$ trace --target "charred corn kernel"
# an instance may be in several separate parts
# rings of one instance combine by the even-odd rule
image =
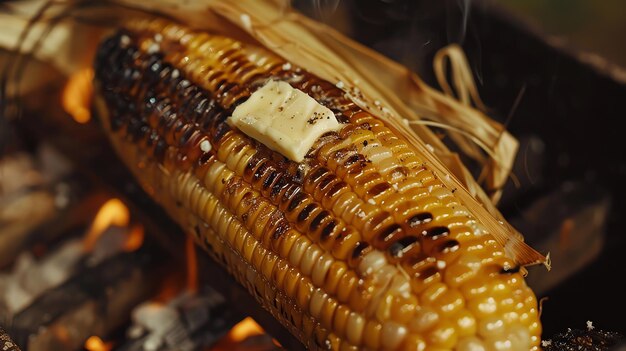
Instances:
[[[437,350],[538,349],[540,330],[536,299],[499,244],[482,227],[453,192],[445,187],[426,160],[380,119],[361,109],[340,89],[266,51],[220,36],[194,31],[179,24],[156,20],[133,22],[101,44],[96,59],[97,106],[115,148],[153,197],[278,320],[310,349],[357,350]],[[227,121],[255,92],[255,106],[247,104],[248,116],[256,110],[288,122],[287,106],[300,114],[299,104],[289,105],[288,96],[300,96],[314,115],[299,122],[315,123],[316,118],[332,118],[333,128],[316,140],[299,163],[280,153],[280,138],[267,139],[268,130],[239,130]],[[292,92],[277,106],[263,106],[263,89],[270,82]],[[287,131],[289,124],[278,126]]]

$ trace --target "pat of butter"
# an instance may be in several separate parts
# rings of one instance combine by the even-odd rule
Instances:
[[[306,154],[318,138],[325,133],[339,130],[342,126],[337,120],[333,112],[300,90],[291,87],[288,83],[279,81],[268,81],[265,85],[255,92],[242,104],[237,106],[227,121],[231,126],[235,126],[244,133],[265,145],[269,148],[280,153],[293,161],[301,162]]]

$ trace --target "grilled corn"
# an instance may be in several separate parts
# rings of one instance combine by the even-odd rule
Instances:
[[[427,161],[379,118],[361,109],[343,92],[341,84],[331,84],[261,48],[161,20],[132,22],[102,43],[95,62],[98,107],[115,148],[147,190],[169,213],[268,310],[310,349],[355,350],[538,350],[541,330],[536,297],[526,285],[515,262],[505,255],[505,250],[437,176]],[[340,126],[315,139],[301,161],[289,158],[259,137],[254,138],[233,125],[231,115],[269,82],[285,82],[331,111]]]

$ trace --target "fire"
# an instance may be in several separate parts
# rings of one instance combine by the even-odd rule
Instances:
[[[100,337],[96,336],[90,336],[86,341],[84,345],[84,348],[89,351],[108,351],[112,349],[112,343],[109,342],[105,343]]]
[[[121,227],[125,227],[128,226],[130,219],[130,214],[128,209],[119,199],[113,198],[104,203],[96,215],[89,230],[86,235],[83,243],[86,250],[91,252],[99,236],[108,228],[113,225]]]
[[[91,251],[100,236],[111,226],[124,227],[128,227],[130,223],[130,214],[129,210],[122,201],[116,198],[112,198],[103,204],[97,213],[88,231],[83,240],[83,244],[86,251]],[[136,250],[143,244],[144,236],[144,231],[142,225],[134,225],[126,231],[128,234],[124,243],[123,248],[127,252]]]
[[[212,351],[230,351],[238,349],[237,346],[247,339],[251,337],[264,334],[264,330],[251,317],[247,317],[233,327],[225,337],[224,337],[209,350]],[[254,348],[250,348],[250,350],[254,350]]]
[[[228,335],[232,340],[236,342],[240,342],[251,336],[264,334],[264,330],[251,317],[247,317],[232,328]]]
[[[129,252],[135,251],[143,244],[144,236],[144,228],[140,225],[134,225],[131,229],[123,247],[124,251]]]
[[[91,118],[90,106],[93,94],[93,89],[92,82],[94,75],[92,68],[85,68],[71,75],[63,90],[61,100],[63,108],[76,122],[83,124],[89,122]]]

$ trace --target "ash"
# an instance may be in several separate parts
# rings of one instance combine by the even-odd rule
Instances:
[[[143,303],[135,308],[132,313],[133,325],[127,330],[128,342],[118,350],[128,351],[164,351],[168,350],[189,351],[212,345],[228,331],[237,320],[229,310],[222,296],[212,290],[208,289],[200,294],[186,291],[166,303],[150,302]]]
[[[555,335],[552,339],[542,341],[543,351],[594,351],[613,350],[617,351],[626,349],[624,337],[620,334],[616,332],[604,331],[594,327],[588,327],[584,329],[568,329],[566,332]],[[622,346],[617,346],[618,344]]]

